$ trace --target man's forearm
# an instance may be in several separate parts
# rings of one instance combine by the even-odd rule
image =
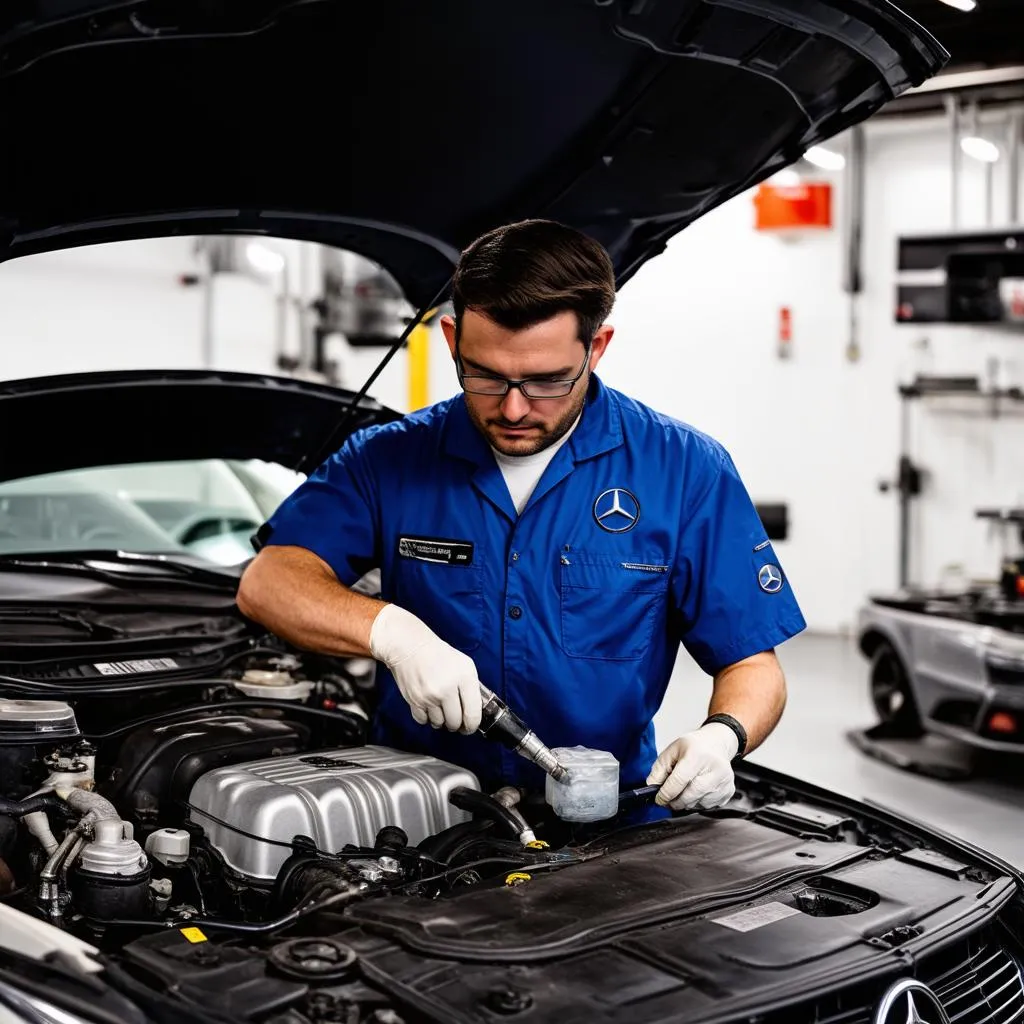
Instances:
[[[770,734],[780,719],[786,703],[786,681],[781,667],[774,652],[763,652],[727,667],[716,676],[708,714],[726,713],[737,719],[747,732],[747,754],[759,746]]]
[[[297,647],[330,655],[349,656],[370,656],[370,633],[373,622],[385,603],[350,590],[340,583],[326,563],[304,548],[282,546],[266,548],[247,566],[238,591],[237,602],[242,613]]]

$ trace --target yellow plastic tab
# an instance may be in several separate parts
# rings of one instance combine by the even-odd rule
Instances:
[[[523,882],[530,881],[532,876],[523,872],[513,872],[506,876],[505,883],[508,886],[512,886],[520,884]]]
[[[539,849],[544,849],[549,847],[548,843],[542,840],[534,840],[525,844],[528,848]]]
[[[191,943],[195,944],[207,941],[205,934],[197,927],[187,927],[179,930],[185,939]]]

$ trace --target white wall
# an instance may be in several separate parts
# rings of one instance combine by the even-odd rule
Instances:
[[[892,589],[897,581],[896,497],[879,493],[877,482],[894,474],[898,452],[899,406],[896,384],[920,371],[985,375],[988,356],[1005,357],[1009,379],[1024,386],[1024,333],[1011,337],[988,330],[945,327],[925,330],[893,323],[896,236],[949,228],[949,141],[941,122],[869,126],[864,268],[867,287],[859,302],[860,359],[847,360],[849,301],[842,290],[842,230],[790,243],[754,232],[752,195],[741,196],[691,226],[622,290],[614,316],[618,333],[602,369],[608,382],[716,436],[731,450],[755,500],[789,502],[792,538],[777,546],[813,630],[848,630],[866,592]],[[962,562],[969,574],[991,576],[997,571],[999,548],[972,515],[983,504],[1024,502],[1024,422],[945,417],[917,409],[914,456],[935,474],[916,514],[913,577],[935,584],[949,563]],[[978,165],[965,166],[962,227],[985,225],[984,178]],[[775,351],[780,306],[792,307],[794,335],[791,358],[781,361]],[[997,177],[995,219],[1005,218],[1004,188]],[[834,179],[842,208],[844,180],[840,173]]]

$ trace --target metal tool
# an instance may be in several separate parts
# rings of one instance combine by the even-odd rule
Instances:
[[[568,773],[552,752],[539,738],[497,695],[481,684],[481,694],[483,703],[480,733],[490,739],[496,740],[538,766],[555,780],[561,782],[567,779]]]

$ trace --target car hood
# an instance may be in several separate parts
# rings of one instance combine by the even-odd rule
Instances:
[[[259,459],[296,470],[307,468],[310,452],[318,452],[345,415],[349,430],[397,419],[400,414],[365,397],[349,419],[347,411],[356,395],[346,390],[296,379],[235,372],[172,370],[153,370],[56,375],[0,383],[0,435],[9,439],[0,462],[0,481],[101,465],[198,459]],[[74,428],[62,431],[60,445],[52,443],[54,423],[72,424]]]
[[[689,223],[939,71],[949,55],[926,31],[886,0],[460,0],[427,4],[414,0],[251,0],[243,4],[187,0],[30,0],[0,9],[0,107],[6,154],[0,173],[0,258],[130,237],[229,232],[299,238],[357,251],[386,267],[417,306],[442,295],[458,252],[480,232],[505,221],[534,216],[554,217],[589,232],[609,249],[621,284]]]

